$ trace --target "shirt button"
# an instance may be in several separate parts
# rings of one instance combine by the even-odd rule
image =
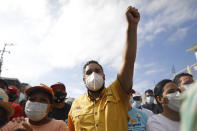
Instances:
[[[98,124],[96,124],[96,127],[98,127]]]
[[[97,115],[97,112],[95,112],[95,115]]]

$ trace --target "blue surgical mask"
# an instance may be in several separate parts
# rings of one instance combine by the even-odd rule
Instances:
[[[141,101],[134,101],[132,105],[132,107],[139,108],[141,105]]]
[[[153,104],[154,102],[154,97],[152,96],[148,96],[150,97],[146,97],[146,102],[150,104]]]

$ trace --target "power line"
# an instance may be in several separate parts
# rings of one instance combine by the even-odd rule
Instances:
[[[4,59],[3,55],[4,57],[4,53],[9,53],[10,55],[10,51],[6,51],[6,46],[12,46],[13,44],[14,43],[7,44],[9,43],[5,43],[3,49],[4,50],[0,50],[1,54],[0,61],[0,77],[1,75],[3,62],[3,57]]]

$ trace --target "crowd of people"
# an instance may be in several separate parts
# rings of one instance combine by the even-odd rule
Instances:
[[[134,64],[135,62],[137,46],[137,29],[140,18],[140,14],[136,8],[129,6],[126,12],[126,16],[128,24],[126,41],[121,66],[116,78],[113,83],[106,88],[105,85],[105,76],[103,68],[97,61],[91,60],[86,63],[83,68],[83,81],[87,89],[87,93],[76,99],[72,102],[67,103],[66,100],[67,94],[65,85],[59,82],[49,86],[42,84],[34,86],[30,86],[26,83],[22,83],[19,92],[17,87],[13,85],[8,85],[5,80],[0,79],[0,131],[68,131],[121,131],[195,131],[197,128],[195,123],[197,111],[196,110],[197,101],[195,100],[197,89],[192,75],[185,73],[177,74],[173,80],[168,79],[164,79],[159,82],[153,87],[147,90],[142,94],[132,89],[133,83]]]

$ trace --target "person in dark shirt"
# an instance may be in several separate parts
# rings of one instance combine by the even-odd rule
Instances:
[[[67,124],[68,114],[70,110],[71,106],[72,105],[65,103],[66,95],[67,97],[66,89],[65,85],[62,83],[59,82],[55,84],[50,87],[52,88],[55,95],[54,102],[54,106],[52,110],[49,114],[50,119],[51,118],[54,118],[58,120],[62,120],[66,122]]]
[[[156,114],[160,113],[158,112],[158,108],[156,104],[154,104],[154,94],[152,90],[150,89],[146,90],[145,93],[146,103],[142,105],[142,107],[151,111],[155,114]]]

